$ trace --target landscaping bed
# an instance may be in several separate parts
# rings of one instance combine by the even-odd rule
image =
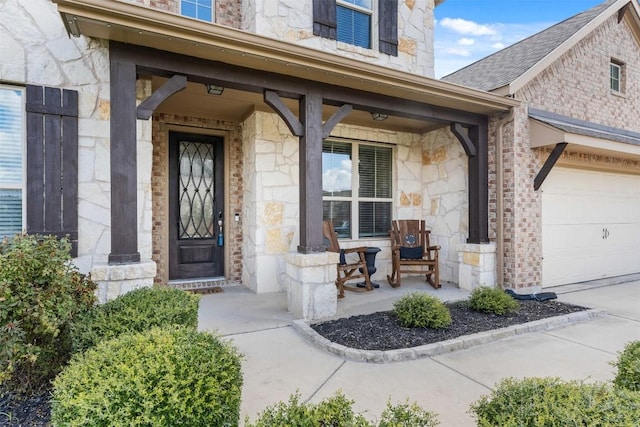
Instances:
[[[563,303],[553,300],[542,302],[533,300],[519,301],[520,307],[516,312],[500,316],[471,310],[465,301],[447,304],[451,314],[452,322],[449,327],[440,329],[422,328],[409,328],[401,326],[391,311],[349,317],[310,325],[316,332],[330,341],[347,347],[365,350],[390,350],[420,346],[485,331],[497,329],[538,320],[586,310],[588,308]]]

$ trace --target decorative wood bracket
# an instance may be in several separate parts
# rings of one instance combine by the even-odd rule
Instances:
[[[476,156],[477,151],[476,144],[472,141],[467,132],[465,132],[466,128],[459,123],[452,123],[450,127],[452,133],[455,135],[462,145],[468,157],[472,157]]]
[[[351,113],[353,109],[352,105],[348,104],[344,104],[323,124],[322,131],[322,138],[324,139],[328,137],[337,124],[341,122],[345,117]]]
[[[620,23],[622,21],[627,10],[630,6],[632,4],[628,3],[627,2],[618,12],[618,21],[616,22]]]
[[[540,187],[555,164],[562,154],[568,144],[564,142],[556,144],[556,145],[547,159],[539,172],[536,176],[534,180],[534,190],[537,191]]]
[[[143,120],[148,120],[159,105],[171,96],[177,92],[185,89],[187,85],[187,77],[183,75],[174,75],[149,97],[137,106],[137,118]]]
[[[264,93],[264,102],[272,108],[283,120],[293,135],[299,137],[304,136],[304,128],[302,124],[295,116],[292,112],[284,103],[277,93],[275,91],[265,90]]]

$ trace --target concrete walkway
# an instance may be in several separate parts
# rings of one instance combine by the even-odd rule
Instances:
[[[467,349],[418,360],[379,364],[348,361],[328,353],[307,342],[292,326],[293,319],[286,309],[286,296],[280,293],[256,295],[241,287],[226,288],[224,293],[205,295],[201,300],[199,325],[202,330],[216,331],[232,341],[244,355],[243,366],[244,383],[242,395],[241,420],[248,416],[253,420],[261,411],[299,391],[303,400],[317,402],[339,390],[355,401],[354,409],[374,421],[390,399],[393,403],[415,401],[426,409],[437,413],[442,426],[471,426],[476,425],[468,411],[470,404],[491,390],[504,377],[551,376],[590,381],[611,380],[615,370],[610,364],[628,341],[640,340],[640,280],[622,283],[606,281],[560,287],[551,290],[557,293],[560,301],[606,310],[607,314],[596,319],[542,332],[534,332],[480,345]],[[393,289],[383,282],[378,290],[363,294],[348,293],[339,303],[339,317],[389,309],[400,295],[417,290],[438,295],[445,301],[466,298],[465,292],[446,284],[437,292],[418,280],[404,280],[401,288]]]

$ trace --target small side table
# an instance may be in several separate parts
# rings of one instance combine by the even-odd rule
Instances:
[[[377,253],[381,251],[381,249],[377,247],[368,247],[365,253],[365,260],[367,268],[371,281],[371,276],[378,270],[375,266],[375,260]],[[372,288],[379,288],[379,284],[371,282]],[[366,287],[366,283],[360,283],[356,285],[359,287]],[[360,269],[360,272],[363,273],[363,269]]]

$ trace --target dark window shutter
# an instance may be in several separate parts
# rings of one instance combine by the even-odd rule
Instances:
[[[78,95],[77,91],[29,85],[26,87],[27,137],[27,233],[33,234],[54,235],[61,237],[69,236],[72,243],[72,256],[77,256],[78,227]]]
[[[321,37],[336,40],[336,35],[337,20],[336,15],[336,0],[313,0],[313,34]]]
[[[398,27],[397,23],[398,9],[398,5],[397,0],[379,0],[378,6],[379,16],[379,52],[394,56],[398,56]]]

